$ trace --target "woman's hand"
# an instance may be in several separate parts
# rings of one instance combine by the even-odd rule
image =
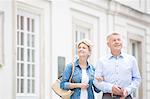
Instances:
[[[104,81],[104,78],[100,76],[98,76],[95,78],[99,81],[98,82]]]
[[[80,83],[80,88],[83,89],[87,89],[89,86],[89,84],[87,83]]]

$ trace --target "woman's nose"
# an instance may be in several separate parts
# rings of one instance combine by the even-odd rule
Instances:
[[[78,49],[80,50],[84,49],[82,48],[82,47]]]

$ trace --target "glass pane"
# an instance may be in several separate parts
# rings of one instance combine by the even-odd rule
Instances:
[[[21,79],[21,93],[24,93],[24,79]]]
[[[78,31],[76,29],[75,34],[75,42],[79,41],[78,40]]]
[[[25,64],[21,63],[21,76],[24,76],[24,65]]]
[[[20,49],[18,46],[17,51],[17,60],[19,60],[20,52],[19,48]]]
[[[29,48],[30,44],[30,34],[27,34],[27,45]]]
[[[32,47],[34,47],[34,43],[35,37],[36,36],[32,35]]]
[[[21,48],[21,61],[24,61],[24,48]]]
[[[36,81],[32,80],[32,93],[35,93],[35,82]]]
[[[19,29],[19,15],[17,15],[17,29]]]
[[[19,38],[20,35],[18,31],[17,33],[17,45],[19,45],[19,40],[20,36]]]
[[[30,64],[28,64],[27,69],[27,76],[30,77]]]
[[[35,77],[35,67],[36,66],[32,65],[32,77]]]
[[[21,45],[24,45],[24,34],[25,33],[21,32]]]
[[[24,18],[25,17],[21,16],[21,23],[20,21],[21,25],[20,23],[21,26],[21,30],[24,30]]]
[[[34,23],[35,25],[34,19],[32,19],[32,32],[34,32]]]
[[[35,59],[35,52],[36,51],[32,50],[32,62],[36,61],[35,60],[34,57]]]
[[[27,31],[30,31],[30,18],[27,18]]]
[[[27,93],[30,93],[30,80],[28,78],[27,83]]]
[[[29,63],[30,59],[30,49],[27,49],[27,60]]]
[[[135,43],[132,43],[132,55],[135,56]]]
[[[17,76],[19,76],[19,63],[17,63]]]
[[[81,32],[80,35],[80,39],[84,39],[85,37],[85,33]]]

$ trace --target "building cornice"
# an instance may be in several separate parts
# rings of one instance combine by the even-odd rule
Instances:
[[[99,0],[101,1],[93,0],[71,0],[72,2],[80,4],[96,10],[99,11],[110,14],[115,15],[119,15],[132,19],[142,22],[147,23],[145,24],[150,24],[150,14],[145,13],[141,11],[134,9],[128,6],[122,4],[116,1],[110,0]]]

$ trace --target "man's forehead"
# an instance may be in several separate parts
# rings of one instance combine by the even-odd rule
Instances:
[[[110,38],[121,38],[121,35],[111,35]]]

